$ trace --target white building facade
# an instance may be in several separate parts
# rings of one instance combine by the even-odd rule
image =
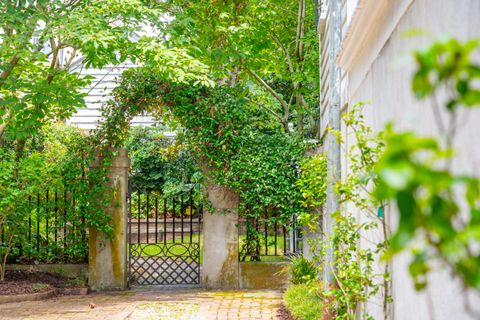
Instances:
[[[340,87],[342,112],[346,112],[353,105],[359,102],[366,102],[364,113],[366,123],[376,131],[383,130],[388,122],[394,121],[397,130],[412,130],[420,134],[439,137],[439,133],[435,124],[432,108],[428,100],[420,102],[414,96],[411,89],[411,79],[415,65],[409,58],[414,50],[427,46],[441,36],[449,35],[464,40],[480,37],[480,0],[348,0],[343,2],[343,38],[340,51],[336,57],[336,64],[342,68],[342,78]],[[465,293],[459,281],[453,279],[448,270],[439,265],[429,275],[429,287],[420,293],[415,290],[408,269],[411,257],[407,252],[394,258],[392,265],[393,304],[386,318],[380,304],[376,301],[369,302],[367,309],[375,319],[415,320],[426,319],[475,319],[465,311],[464,301]],[[457,152],[454,166],[458,172],[479,175],[480,152],[477,127],[480,120],[480,110],[461,110],[465,114],[458,116],[465,121],[459,128],[456,142]],[[412,29],[423,30],[434,37],[403,37],[403,33]],[[393,231],[399,214],[391,208],[385,212],[390,225]],[[350,169],[346,155],[342,153],[342,176]],[[480,309],[480,296],[470,295],[472,308]],[[323,101],[322,112],[328,114],[328,101]],[[328,127],[328,118],[324,117],[322,128]],[[323,34],[323,43],[328,46],[327,36]],[[347,136],[346,141],[347,147],[353,142]],[[328,89],[328,84],[324,83],[323,93]],[[322,68],[322,74],[329,71]],[[344,127],[342,132],[347,133]]]
[[[136,65],[129,62],[125,62],[114,66],[110,65],[100,69],[91,68],[85,69],[80,59],[75,65],[74,63],[70,71],[78,72],[83,76],[87,75],[93,77],[91,84],[80,91],[87,94],[85,98],[86,105],[85,108],[78,109],[76,113],[66,122],[80,128],[89,130],[96,128],[101,117],[101,108],[103,104],[112,98],[112,91],[116,86],[124,70],[137,67]],[[132,125],[152,126],[155,120],[148,116],[138,116],[133,119]]]

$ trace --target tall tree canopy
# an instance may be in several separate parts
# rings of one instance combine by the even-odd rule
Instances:
[[[286,132],[290,132],[289,122],[295,123],[296,132],[301,136],[318,137],[318,39],[316,33],[315,13],[317,9],[314,2],[303,0],[229,0],[221,1],[201,0],[197,1],[179,0],[166,0],[167,9],[174,18],[165,28],[165,41],[176,46],[180,45],[189,49],[193,56],[209,65],[215,77],[233,83],[241,81],[257,87],[257,103],[262,106],[282,124]]]
[[[197,80],[207,84],[206,67],[193,59],[183,49],[171,48],[167,49],[157,37],[138,36],[137,32],[146,27],[156,30],[161,22],[161,18],[164,14],[157,1],[143,0],[39,0],[32,1],[6,0],[0,2],[0,144],[8,140],[17,144],[17,149],[21,150],[27,139],[37,132],[42,125],[50,121],[66,119],[85,104],[80,88],[85,87],[92,79],[70,70],[73,63],[79,63],[87,67],[101,68],[109,64],[118,64],[128,59],[141,62],[158,73],[178,81]]]

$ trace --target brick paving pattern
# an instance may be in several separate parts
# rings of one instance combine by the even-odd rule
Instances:
[[[67,320],[71,319],[82,320],[92,319],[139,320],[155,319],[190,320],[220,320],[277,319],[277,313],[281,305],[282,297],[281,292],[272,290],[254,291],[235,291],[227,292],[205,291],[199,289],[178,291],[168,290],[134,291],[93,294],[85,296],[68,296],[42,301],[0,304],[0,319],[10,320],[17,319]]]

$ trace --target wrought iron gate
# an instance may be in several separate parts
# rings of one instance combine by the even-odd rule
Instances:
[[[200,198],[200,189],[198,185],[194,185],[187,191],[168,198],[163,196],[158,192],[151,191],[147,192],[130,187],[128,196],[129,206],[128,238],[129,244],[129,285],[200,285],[200,267],[202,216],[202,204]]]

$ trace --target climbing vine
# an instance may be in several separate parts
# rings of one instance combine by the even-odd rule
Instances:
[[[316,154],[306,158],[301,162],[300,167],[301,174],[297,180],[296,185],[301,195],[300,204],[303,210],[301,212],[298,218],[299,223],[307,227],[312,230],[320,230],[319,221],[321,217],[321,207],[325,204],[327,185],[327,157],[323,154]]]
[[[383,211],[383,204],[373,197],[372,191],[377,183],[377,177],[373,170],[384,149],[383,136],[382,132],[375,134],[370,126],[366,125],[362,114],[363,104],[357,104],[341,117],[348,131],[348,135],[343,137],[339,132],[335,133],[345,147],[345,138],[354,142],[347,143],[353,145],[345,152],[350,167],[345,178],[338,182],[336,188],[342,207],[342,212],[334,213],[335,225],[332,239],[326,239],[322,244],[320,253],[324,254],[328,245],[333,248],[333,256],[332,267],[335,285],[326,293],[327,299],[331,302],[327,308],[340,319],[355,319],[360,315],[362,319],[373,319],[367,312],[366,304],[375,300],[383,307],[386,318],[391,298],[390,281],[390,264],[380,261],[389,246],[389,230]],[[374,242],[368,239],[374,234],[382,234],[383,239]]]
[[[284,132],[282,125],[255,103],[251,91],[239,85],[225,85],[207,86],[197,83],[178,83],[167,79],[163,76],[145,69],[126,71],[114,93],[114,99],[103,109],[104,121],[99,132],[100,139],[116,146],[122,145],[131,118],[136,115],[147,112],[174,128],[182,128],[182,143],[196,160],[203,172],[207,183],[212,183],[228,187],[238,193],[241,201],[240,213],[249,218],[256,217],[290,224],[292,216],[300,211],[299,202],[301,196],[295,184],[298,174],[298,165],[303,158],[305,147],[301,140]]]

